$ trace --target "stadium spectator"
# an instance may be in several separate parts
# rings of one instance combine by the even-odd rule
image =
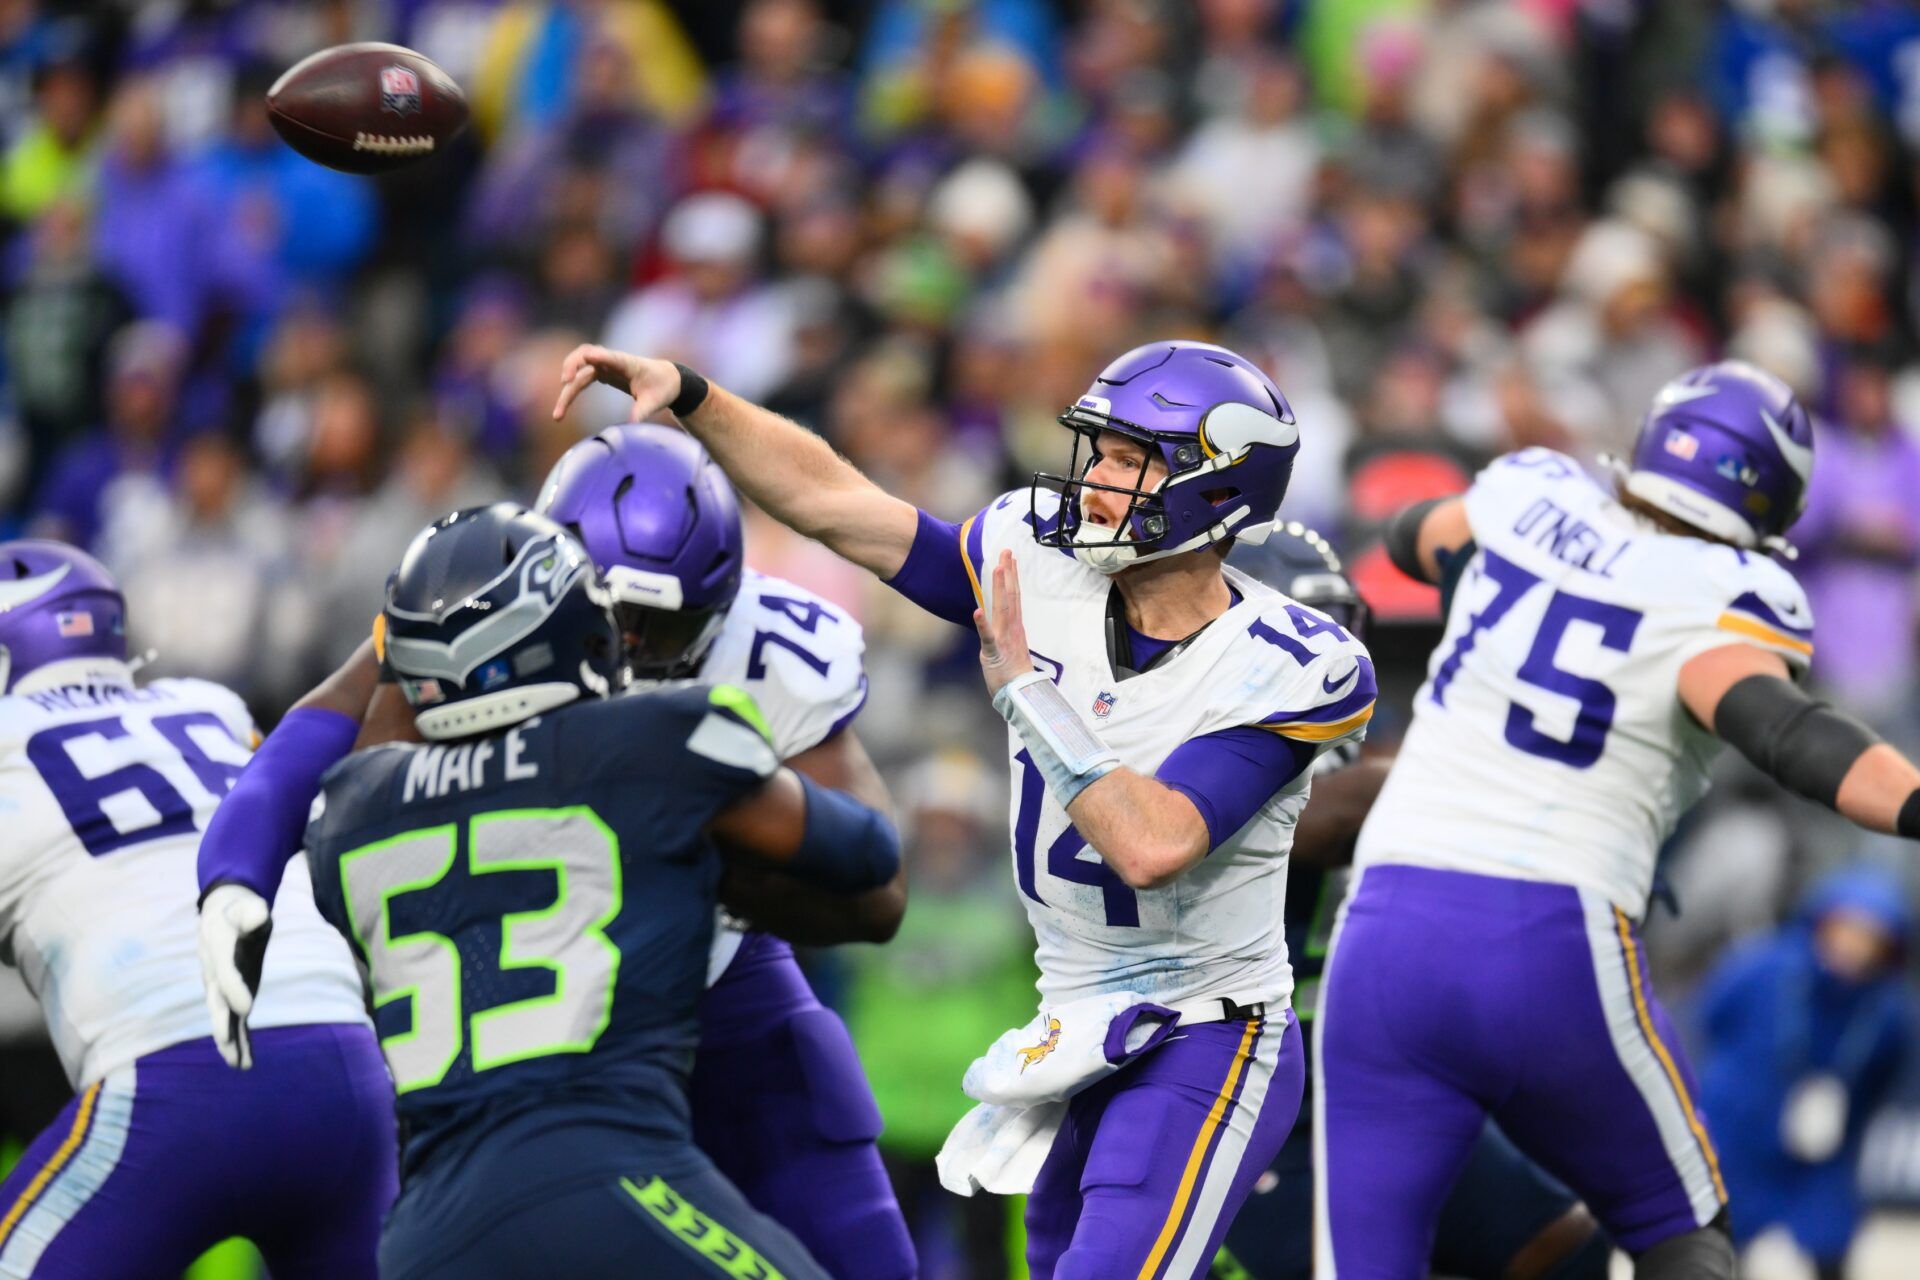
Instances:
[[[73,440],[55,456],[40,488],[32,532],[94,548],[116,505],[141,501],[162,482],[171,462],[175,416],[186,360],[186,345],[179,333],[160,321],[144,321],[122,329],[108,351],[104,424]]]
[[[1894,363],[1887,351],[1870,349],[1848,353],[1835,372],[1834,412],[1821,420],[1817,443],[1820,459],[1809,495],[1808,512],[1794,534],[1805,550],[1800,572],[1824,635],[1814,673],[1847,704],[1860,707],[1887,732],[1909,739],[1916,731],[1911,701],[1920,671],[1916,628],[1920,626],[1920,451],[1920,440],[1893,417],[1890,382]]]
[[[1837,871],[1816,885],[1795,921],[1730,953],[1708,978],[1700,1000],[1700,1027],[1707,1047],[1701,1058],[1700,1100],[1715,1133],[1728,1189],[1735,1240],[1743,1246],[1773,1226],[1782,1226],[1826,1274],[1837,1274],[1861,1211],[1854,1173],[1867,1124],[1914,1048],[1911,996],[1898,975],[1911,925],[1904,884],[1877,865],[1862,864]]]

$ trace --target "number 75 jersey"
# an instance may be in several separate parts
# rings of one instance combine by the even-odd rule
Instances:
[[[1650,892],[1657,852],[1683,813],[1705,792],[1719,741],[1694,721],[1677,695],[1680,668],[1702,652],[1743,642],[1779,654],[1798,677],[1812,654],[1812,617],[1803,590],[1781,565],[1764,555],[1697,538],[1665,534],[1620,505],[1567,457],[1544,448],[1501,457],[1482,472],[1464,500],[1476,549],[1460,580],[1405,742],[1360,837],[1355,864],[1400,863],[1567,884],[1594,890],[1637,918]]]

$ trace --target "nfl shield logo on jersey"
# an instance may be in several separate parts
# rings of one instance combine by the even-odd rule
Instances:
[[[1097,695],[1092,704],[1092,710],[1096,717],[1103,719],[1108,717],[1113,709],[1116,701],[1114,696],[1111,692],[1102,691]]]
[[[382,110],[404,116],[418,112],[421,104],[419,80],[415,72],[404,66],[394,65],[383,68],[380,73],[381,102]]]

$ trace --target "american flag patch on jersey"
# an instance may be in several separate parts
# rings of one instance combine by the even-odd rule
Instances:
[[[72,638],[89,637],[95,634],[94,620],[90,613],[82,611],[67,611],[56,613],[55,618],[58,635],[62,638]]]
[[[1668,432],[1664,442],[1664,447],[1667,452],[1684,460],[1693,460],[1698,453],[1699,443],[1696,437],[1685,431],[1673,430]]]

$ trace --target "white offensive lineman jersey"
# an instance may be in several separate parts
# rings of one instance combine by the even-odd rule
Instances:
[[[1620,505],[1565,455],[1535,447],[1500,459],[1481,472],[1464,500],[1476,550],[1455,592],[1445,631],[1416,700],[1413,724],[1359,838],[1355,866],[1400,863],[1579,886],[1596,891],[1636,919],[1645,911],[1659,848],[1684,812],[1704,793],[1719,742],[1693,720],[1676,693],[1680,669],[1692,656],[1743,642],[1780,654],[1797,676],[1813,652],[1811,611],[1799,584],[1769,556],[1697,538],[1666,534]]]
[[[0,808],[8,835],[0,847],[0,958],[17,965],[39,1002],[70,1081],[78,1089],[145,1054],[210,1034],[197,942],[197,854],[201,831],[246,761],[257,735],[243,702],[224,687],[196,679],[161,679],[137,688],[129,680],[104,680],[0,698]],[[290,869],[277,898],[261,989],[249,1023],[254,1028],[323,1023],[367,1023],[357,969],[340,935],[320,919],[303,863]]]
[[[1127,767],[1150,777],[1176,748],[1194,737],[1255,724],[1300,741],[1328,746],[1361,737],[1373,709],[1371,665],[1363,646],[1331,620],[1230,567],[1226,577],[1242,598],[1182,650],[1123,682],[1116,678],[1105,645],[1110,580],[1061,549],[1040,546],[1035,533],[1057,519],[1059,496],[1042,493],[1036,512],[1026,489],[1008,493],[962,527],[961,546],[976,593],[991,591],[991,569],[1003,549],[1012,550],[1019,574],[1023,617],[1033,660]],[[1164,886],[1139,891],[1128,887],[1078,833],[1010,727],[1009,750],[1014,801],[1010,817],[1015,883],[1036,935],[1040,993],[1050,1005],[1119,991],[1164,1004],[1205,997],[1285,1005],[1293,985],[1283,931],[1287,857],[1310,784],[1306,772],[1291,781],[1197,865]]]
[[[836,606],[791,582],[746,569],[740,590],[700,668],[698,682],[736,685],[750,693],[768,725],[778,758],[786,762],[844,729],[864,705],[868,686],[863,664],[864,642],[862,627]],[[714,936],[708,971],[708,985],[718,980],[738,950],[744,935],[723,916]]]

